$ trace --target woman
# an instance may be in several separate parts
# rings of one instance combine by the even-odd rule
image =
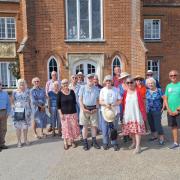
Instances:
[[[52,135],[54,136],[56,135],[55,130],[56,126],[58,128],[58,132],[60,136],[61,135],[60,120],[58,111],[57,106],[57,98],[59,90],[59,83],[58,81],[54,81],[53,84],[53,90],[48,92],[48,104],[50,115],[51,116],[50,119],[51,123],[50,123],[52,126]]]
[[[140,93],[143,99],[145,100],[146,96],[146,88],[144,84],[143,85],[144,78],[139,75],[138,75],[135,77],[136,87]]]
[[[104,150],[107,150],[109,148],[109,144],[110,134],[111,129],[113,129],[117,130],[118,128],[119,115],[120,111],[119,106],[121,102],[121,98],[119,93],[118,92],[117,88],[113,87],[112,86],[112,78],[110,75],[106,75],[108,76],[105,76],[104,81],[105,87],[101,89],[100,94],[100,102],[102,114],[102,124],[101,122],[102,127],[103,141],[103,146]],[[104,118],[104,116],[106,109],[107,108],[112,109],[115,113],[115,117],[113,123],[108,123],[105,116]],[[115,151],[116,151],[119,149],[117,141],[117,137],[112,139],[111,144],[112,144]]]
[[[48,117],[45,111],[46,95],[45,91],[44,89],[40,87],[40,79],[37,77],[36,77],[32,79],[33,88],[31,90],[31,98],[33,114],[34,121],[33,122],[33,126],[34,134],[35,138],[41,138],[46,137],[46,134],[43,133],[43,129],[46,128]],[[39,137],[36,130],[36,128],[40,128],[41,129],[41,133]]]
[[[61,83],[61,87],[62,87],[61,91],[58,93],[57,104],[59,111],[61,121],[62,129],[62,136],[64,139],[64,149],[67,150],[71,144],[74,149],[76,146],[75,140],[80,134],[80,132],[78,124],[78,118],[76,108],[76,97],[74,91],[69,89],[68,86],[68,81],[67,79],[63,79]]]
[[[164,135],[162,126],[161,121],[161,117],[163,105],[163,93],[161,89],[156,87],[156,83],[155,79],[151,78],[150,78],[146,80],[146,84],[148,88],[146,94],[146,104],[147,116],[151,131],[153,136],[150,140],[151,141],[157,140],[159,134],[159,143],[160,145],[164,145]]]
[[[31,118],[30,93],[27,87],[26,81],[22,79],[19,79],[17,83],[18,87],[17,90],[13,91],[12,97],[13,113],[13,119],[14,127],[16,128],[17,142],[18,140],[17,145],[18,147],[22,147],[21,134],[22,130],[23,132],[25,145],[29,145],[29,142],[27,137],[28,131],[29,126],[30,128],[31,122]]]
[[[146,120],[146,115],[144,103],[142,98],[138,90],[136,90],[135,82],[133,78],[129,77],[128,79],[127,77],[126,83],[128,87],[127,91],[124,93],[123,102],[123,108],[124,112],[123,119],[123,134],[126,135],[130,135],[132,138],[132,145],[128,148],[130,149],[134,149],[135,147],[134,154],[140,153],[141,152],[140,143],[141,139],[141,135],[145,134],[145,125],[144,121]]]

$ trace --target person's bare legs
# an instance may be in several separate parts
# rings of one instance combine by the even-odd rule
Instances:
[[[141,139],[141,135],[137,134],[135,134],[136,147],[134,151],[134,154],[140,153],[141,150],[140,145]]]
[[[16,129],[17,142],[18,140],[17,145],[18,147],[22,147],[21,140],[21,129]]]
[[[134,149],[136,146],[136,142],[135,135],[133,133],[130,137],[132,138],[132,143],[129,147],[129,149]]]
[[[33,120],[32,125],[33,130],[34,134],[35,137],[38,138],[38,136],[36,128],[36,124],[35,120]]]
[[[27,129],[23,129],[24,142],[26,145],[29,145],[29,142],[27,138],[28,131],[28,127]]]
[[[178,145],[178,128],[177,127],[173,127],[172,130],[172,135],[174,143],[177,143]]]

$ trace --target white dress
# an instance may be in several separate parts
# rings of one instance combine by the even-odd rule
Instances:
[[[134,134],[144,134],[145,132],[145,126],[144,121],[139,107],[137,93],[136,90],[133,94],[127,93],[125,105],[125,108],[123,122],[123,132],[125,135]]]

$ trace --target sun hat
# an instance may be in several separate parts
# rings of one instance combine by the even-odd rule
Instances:
[[[61,82],[61,84],[65,84],[69,82],[68,81],[67,79],[63,79]]]
[[[108,108],[106,106],[102,112],[103,118],[104,118],[106,122],[113,122],[115,118],[115,113],[114,108]]]
[[[103,83],[104,83],[108,80],[112,81],[112,76],[110,75],[106,75],[104,78]]]
[[[77,75],[78,76],[84,76],[82,72],[78,72]]]
[[[153,74],[153,71],[152,70],[148,70],[146,74]]]
[[[138,75],[137,74],[134,78],[134,80],[144,80],[144,78],[142,76]]]
[[[130,74],[126,72],[122,72],[120,75],[119,79],[122,79],[130,76]]]

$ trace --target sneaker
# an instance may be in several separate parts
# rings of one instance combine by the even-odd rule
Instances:
[[[83,148],[85,151],[89,150],[89,148],[88,143],[84,143]]]
[[[22,146],[23,145],[19,142],[17,145],[18,148],[21,148]]]
[[[104,150],[108,150],[109,148],[108,144],[103,144],[103,148]]]
[[[175,144],[175,143],[168,148],[170,149],[174,149],[180,146],[178,145],[180,144]]]
[[[118,151],[119,149],[119,147],[116,143],[114,146],[113,144],[114,151]]]

